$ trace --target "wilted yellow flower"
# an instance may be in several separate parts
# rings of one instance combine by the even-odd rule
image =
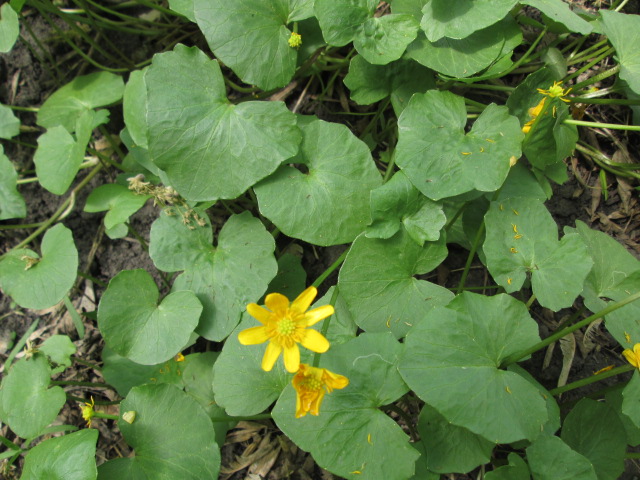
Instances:
[[[293,378],[292,383],[296,391],[296,418],[304,417],[308,412],[315,416],[319,415],[320,406],[325,393],[330,393],[335,389],[340,389],[344,388],[349,384],[349,380],[344,376],[329,371],[323,368],[317,368],[304,364],[300,364],[299,372]]]
[[[562,97],[567,95],[571,90],[571,88],[563,89],[561,85],[563,83],[557,80],[552,86],[547,89],[537,89],[538,92],[547,96],[551,98],[558,98],[563,101],[568,103],[570,101]]]
[[[292,373],[298,372],[300,364],[300,352],[297,343],[301,344],[306,348],[315,352],[322,353],[328,350],[330,344],[323,335],[315,330],[307,328],[328,317],[334,313],[334,307],[328,304],[306,312],[317,294],[317,289],[311,286],[305,290],[291,304],[285,295],[277,293],[268,294],[264,302],[268,310],[254,303],[247,304],[247,312],[263,325],[250,328],[239,333],[238,338],[241,344],[246,345],[259,344],[269,340],[262,362],[262,369],[269,372],[272,368],[280,354],[284,350],[284,363],[287,370]]]
[[[94,405],[95,406],[93,397],[89,397],[91,398],[91,402],[85,402],[83,406],[81,406],[81,413],[83,418],[86,422],[87,427],[91,427],[92,419],[95,415]]]
[[[527,134],[530,130],[537,117],[541,112],[544,107],[546,97],[543,97],[539,103],[534,107],[528,109],[528,113],[531,118],[522,128],[523,133]]]
[[[301,46],[302,42],[302,36],[296,32],[292,32],[290,37],[288,40],[288,45],[293,48],[298,48]]]
[[[623,355],[630,364],[636,368],[640,368],[640,343],[636,343],[633,347],[633,349],[626,349],[623,351]]]

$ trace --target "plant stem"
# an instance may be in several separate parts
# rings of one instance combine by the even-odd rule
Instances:
[[[115,391],[114,387],[108,384],[104,383],[93,382],[71,381],[51,381],[50,384],[56,386],[79,386],[100,388],[109,389]]]
[[[335,262],[322,273],[316,280],[312,285],[317,288],[332,272],[342,264],[346,257],[350,249],[346,249]]]
[[[618,302],[613,303],[608,306],[599,312],[592,315],[548,337],[540,342],[525,350],[509,356],[503,360],[501,366],[505,367],[522,359],[541,349],[565,336],[618,309],[640,298],[640,291]]]
[[[261,414],[257,414],[252,416],[245,416],[223,417],[211,417],[211,422],[220,422],[239,421],[243,421],[262,420],[271,419],[272,415],[269,413],[265,413]]]
[[[604,379],[634,370],[634,366],[627,364],[599,374],[588,377],[554,389],[550,390],[549,393],[554,396],[575,389],[600,381]]]
[[[464,286],[473,260],[481,238],[485,231],[485,226],[484,221],[480,226],[477,232],[466,262],[462,276],[456,292],[456,295],[460,294],[464,289]]]
[[[640,131],[640,126],[632,125],[613,124],[597,122],[593,122],[585,121],[570,119],[566,119],[563,123],[570,125],[574,125],[595,128],[607,128],[617,130]]]
[[[598,82],[604,79],[614,75],[618,73],[620,69],[620,65],[616,65],[616,66],[610,69],[598,74],[583,81],[573,86],[573,91],[576,92],[584,87]]]
[[[326,339],[326,334],[327,334],[330,322],[333,315],[332,315],[324,319],[321,331],[321,333]],[[338,288],[339,287],[335,286],[329,304],[334,306],[337,299],[338,293]],[[318,367],[319,362],[320,358],[320,354],[318,352],[314,352],[314,355],[312,365],[314,367]]]

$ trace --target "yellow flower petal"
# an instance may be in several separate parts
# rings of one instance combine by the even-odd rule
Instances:
[[[328,340],[319,332],[313,329],[309,329],[304,331],[303,335],[301,336],[300,343],[306,348],[310,350],[318,353],[322,353],[326,352],[329,348],[330,344]]]
[[[271,371],[277,359],[282,351],[282,347],[274,342],[269,342],[263,358],[261,368],[266,371]]]
[[[629,363],[633,366],[637,368],[639,368],[637,357],[633,350],[629,349],[625,349],[623,352],[623,355]],[[635,350],[635,345],[634,348]]]
[[[307,327],[311,326],[324,319],[334,314],[334,307],[330,305],[325,305],[309,311],[305,315],[305,322]]]
[[[254,303],[247,304],[247,312],[253,317],[265,326],[268,323],[272,315],[272,313],[260,306]]]
[[[267,332],[267,329],[263,326],[249,328],[242,331],[238,334],[238,338],[239,342],[243,345],[253,345],[263,343],[270,338]]]
[[[284,362],[286,370],[291,373],[295,373],[299,370],[300,364],[300,350],[295,342],[291,348],[284,347]]]
[[[265,305],[273,312],[278,316],[284,316],[289,307],[289,301],[286,296],[279,293],[272,293],[267,295],[265,299]]]
[[[305,290],[293,301],[291,305],[291,309],[296,311],[296,313],[304,313],[308,309],[315,298],[317,294],[317,290],[314,286],[310,286]]]
[[[329,393],[334,389],[342,389],[348,386],[349,382],[348,378],[342,375],[336,374],[330,371],[325,369],[323,373],[323,380]]]

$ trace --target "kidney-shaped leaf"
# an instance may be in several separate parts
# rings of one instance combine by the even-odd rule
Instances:
[[[22,196],[17,189],[17,179],[18,175],[12,163],[4,153],[3,145],[0,145],[0,220],[4,220],[12,218],[22,218],[26,216],[26,204]]]
[[[466,115],[464,99],[449,92],[429,91],[424,94],[414,94],[398,121],[399,137],[396,153],[396,162],[415,186],[429,198],[436,200],[461,194],[475,189],[481,191],[493,191],[499,188],[507,177],[511,157],[520,158],[520,146],[523,136],[518,120],[508,114],[506,107],[490,104],[475,122],[470,132],[465,135]]]
[[[77,276],[78,260],[78,253],[74,243],[71,231],[62,224],[58,224],[47,231],[43,238],[41,246],[41,258],[37,253],[27,249],[20,249],[11,251],[0,262],[0,285],[6,294],[10,295],[16,303],[25,308],[42,309],[50,307],[62,300],[72,286]]]
[[[0,138],[9,139],[19,134],[20,132],[20,121],[14,114],[12,110],[8,107],[0,103]],[[5,6],[9,6],[6,3]]]
[[[98,431],[94,429],[86,429],[60,437],[48,439],[31,448],[26,456],[21,480],[39,480],[43,479],[58,480],[91,480],[97,478],[97,470],[95,458],[96,444],[98,437]]]
[[[378,17],[374,15],[378,3],[374,0],[316,0],[314,5],[315,11],[324,37],[329,45],[342,46],[352,41],[356,50],[371,64],[386,64],[401,57],[409,43],[415,39],[418,29],[418,24],[415,18],[410,15],[400,14],[385,15]]]
[[[626,81],[630,89],[636,93],[640,93],[640,59],[638,55],[638,43],[640,40],[640,16],[628,14],[603,9],[599,12],[602,17],[602,24],[604,32],[607,36],[616,50],[617,59],[620,64],[620,78]]]
[[[193,230],[183,223],[181,218],[164,214],[154,222],[151,231],[150,254],[158,269],[170,272],[184,270],[174,283],[173,290],[191,290],[197,295],[203,306],[203,312],[196,332],[210,340],[223,340],[236,327],[247,304],[256,301],[262,296],[271,280],[277,274],[277,263],[273,255],[276,242],[260,221],[247,212],[229,218],[218,235],[217,248],[212,245],[213,234],[209,223],[202,227],[196,226]]]
[[[435,284],[413,277],[433,271],[448,255],[443,236],[438,242],[429,242],[420,247],[403,229],[389,239],[368,238],[363,235],[355,240],[346,258],[339,275],[339,291],[346,301],[354,316],[354,320],[360,327],[369,332],[383,332],[390,331],[398,338],[403,337],[418,320],[424,316],[426,312],[438,305],[445,305],[453,298],[453,294],[448,290]]]
[[[500,364],[507,356],[521,351],[539,341],[537,324],[529,315],[524,304],[505,294],[489,297],[465,292],[452,301],[446,308],[437,307],[432,310],[413,327],[406,337],[406,348],[399,366],[400,372],[407,383],[423,400],[434,407],[451,423],[463,427],[496,443],[509,443],[538,436],[548,417],[545,401],[538,389],[526,379],[516,373],[499,369]]]
[[[306,174],[291,166],[283,166],[255,187],[261,213],[272,221],[282,231],[289,236],[322,246],[346,243],[351,241],[365,229],[370,220],[370,192],[381,184],[381,178],[366,144],[355,137],[348,128],[343,125],[315,120],[302,127],[303,139],[300,155],[294,160],[307,166],[308,170]]]
[[[297,153],[301,137],[294,114],[281,102],[263,102],[251,101],[233,105],[226,98],[224,82],[218,63],[211,60],[199,49],[177,45],[173,51],[156,55],[145,76],[148,100],[147,111],[149,151],[155,164],[165,171],[173,186],[185,199],[204,201],[236,197],[255,183],[271,173],[284,161]]]
[[[197,326],[202,307],[196,295],[190,291],[180,291],[169,294],[158,304],[159,293],[153,278],[143,269],[121,272],[112,279],[100,302],[98,310],[98,325],[107,345],[117,353],[137,363],[152,365],[168,360],[178,353],[187,343],[191,334]]]
[[[511,9],[517,2],[517,0],[485,0],[481,1],[467,0],[457,0],[453,3],[446,0],[428,0],[423,8],[423,14],[421,26],[430,41],[436,41],[443,37],[458,39],[464,38],[476,31],[494,24],[506,16]]]
[[[135,412],[135,419],[131,424],[121,418],[117,424],[125,439],[135,450],[135,456],[131,458],[120,458],[106,462],[99,467],[100,480],[111,480],[152,478],[159,480],[173,480],[177,479],[190,480],[213,479],[218,477],[220,462],[220,451],[215,440],[215,432],[210,419],[197,401],[174,385],[163,384],[159,385],[145,385],[132,388],[128,396],[120,405],[121,416],[126,412]]]
[[[512,198],[492,203],[485,218],[486,238],[483,247],[486,257],[487,266],[495,281],[509,293],[520,290],[528,273],[531,278],[533,291],[541,305],[556,311],[570,306],[583,289],[584,282],[593,264],[584,243],[578,234],[567,234],[559,242],[556,223],[543,203],[525,198]]]
[[[591,24],[573,12],[568,4],[561,0],[524,0],[519,3],[527,5],[533,6],[552,19],[566,26],[570,31],[580,33],[587,36],[593,29]]]
[[[140,195],[135,193],[123,185],[115,184],[103,184],[92,191],[87,199],[84,210],[86,212],[95,212],[108,211],[104,219],[104,223],[107,230],[111,229],[117,225],[127,221],[129,217],[140,209],[150,197],[149,195]]]
[[[20,28],[17,14],[8,1],[0,9],[0,52],[5,53],[10,51],[18,37]]]
[[[3,420],[15,434],[23,438],[31,438],[40,435],[46,426],[50,424],[56,418],[66,399],[64,390],[59,385],[49,389],[51,370],[45,357],[38,355],[30,360],[22,359],[13,365],[2,383],[1,391],[2,411],[4,416]]]
[[[529,463],[531,472],[535,480],[598,480],[593,466],[589,460],[574,450],[559,438],[554,436],[540,436],[533,444],[526,449],[527,458]]]
[[[38,112],[37,124],[48,129],[61,125],[69,132],[73,132],[77,121],[84,113],[95,108],[109,105],[118,101],[123,97],[124,83],[122,77],[109,72],[101,71],[76,78],[56,91],[47,99]]]
[[[288,42],[291,36],[291,30],[285,25],[307,18],[313,14],[311,0],[246,0],[230,2],[223,0],[194,0],[193,7],[196,21],[215,55],[235,72],[244,82],[256,85],[263,89],[268,90],[286,85],[294,74],[298,56],[298,50],[289,46]],[[305,42],[305,34],[301,39]]]
[[[396,342],[392,334],[364,334],[342,345],[334,346],[321,357],[320,367],[349,378],[349,385],[343,389],[334,391],[323,398],[319,416],[307,415],[301,418],[295,418],[296,402],[294,389],[289,385],[284,391],[272,411],[273,418],[279,428],[301,448],[311,453],[318,464],[336,474],[348,479],[381,478],[392,480],[403,480],[412,476],[418,453],[409,443],[406,435],[392,419],[380,411],[378,407],[389,404],[405,393],[407,389],[396,368],[402,345]]]

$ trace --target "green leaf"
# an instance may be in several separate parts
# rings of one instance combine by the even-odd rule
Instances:
[[[590,461],[586,458],[570,448],[568,445],[559,438],[554,436],[540,436],[533,444],[526,449],[527,457],[532,475],[535,480],[597,480],[598,478]]]
[[[102,71],[77,77],[56,91],[47,99],[38,112],[37,124],[48,129],[58,126],[63,126],[69,133],[73,132],[78,120],[84,113],[96,108],[109,105],[121,100],[124,89],[124,83],[121,77],[109,72]]]
[[[638,54],[638,43],[640,40],[640,17],[637,15],[633,15],[602,9],[599,13],[601,14],[602,20],[601,24],[605,33],[616,50],[617,58],[620,65],[620,70],[619,77],[626,82],[631,90],[636,93],[640,93],[640,57]]]
[[[194,0],[169,0],[169,5],[172,10],[179,14],[184,16],[192,22],[196,22],[195,18],[194,9]]]
[[[84,159],[84,154],[91,136],[94,121],[98,116],[95,111],[89,110],[82,113],[75,124],[75,138],[62,126],[52,127],[38,138],[38,147],[34,156],[34,161],[39,182],[44,188],[57,195],[62,195],[67,191],[74,179]]]
[[[50,361],[57,364],[60,368],[53,372],[55,373],[61,371],[70,366],[71,366],[72,362],[70,357],[76,353],[76,347],[67,335],[53,335],[46,339],[39,348],[40,351],[49,357]]]
[[[123,91],[123,112],[124,120],[131,138],[136,146],[148,149],[147,130],[147,98],[145,76],[147,69],[132,71]]]
[[[23,358],[13,365],[4,379],[1,386],[1,408],[3,415],[3,422],[7,424],[16,435],[23,438],[32,438],[41,434],[45,427],[54,421],[66,400],[65,392],[62,388],[57,386],[48,389],[50,382],[51,370],[44,356],[38,355],[28,360]]]
[[[465,473],[470,471],[478,466],[489,462],[494,444],[482,437],[464,428],[454,425],[449,422],[433,408],[425,404],[420,414],[417,427],[424,445],[425,455],[428,469],[433,472],[444,473],[454,472]]]
[[[294,27],[288,28],[288,24],[313,16],[312,0],[244,0],[236,2],[229,2],[222,0],[194,0],[195,18],[215,56],[232,69],[245,83],[254,84],[264,90],[268,90],[284,86],[291,80],[295,71],[298,55],[298,50],[289,46],[288,42]],[[306,40],[302,31],[302,42]]]
[[[531,276],[532,288],[540,304],[555,311],[571,306],[576,297],[581,293],[584,283],[593,263],[589,257],[585,244],[578,234],[567,234],[558,242],[557,225],[543,203],[524,198],[513,198],[492,203],[485,218],[486,238],[483,247],[486,258],[487,266],[495,281],[509,293],[520,290],[527,276]]]
[[[398,14],[391,14],[378,17],[374,16],[377,3],[371,0],[316,0],[314,6],[317,17],[325,39],[328,44],[336,46],[343,46],[352,41],[356,50],[370,63],[380,65],[386,64],[401,57],[407,46],[415,39],[418,29],[418,24],[415,18],[410,15]]]
[[[86,212],[96,212],[107,211],[104,220],[105,227],[110,230],[117,225],[127,222],[130,216],[139,210],[151,196],[149,195],[139,195],[130,190],[125,186],[117,184],[103,184],[94,189],[87,198],[84,210]]]
[[[13,113],[12,109],[7,106],[0,104],[0,138],[9,139],[19,134],[20,132],[20,121]],[[7,4],[6,4],[1,8],[4,9]]]
[[[567,27],[572,32],[576,32],[587,36],[593,29],[590,23],[583,19],[572,11],[569,5],[561,0],[522,0],[521,3],[535,7],[547,16],[555,21],[560,23]]]
[[[197,295],[204,307],[196,332],[210,340],[223,340],[236,327],[247,304],[260,298],[277,272],[277,263],[273,255],[275,244],[273,237],[265,228],[262,223],[248,212],[230,217],[220,232],[216,249],[212,245],[212,233],[210,224],[192,229],[185,225],[179,215],[167,216],[164,212],[151,228],[150,255],[159,270],[170,271],[185,270],[174,282],[173,290],[191,290]]]
[[[120,407],[121,414],[130,411],[136,412],[135,420],[131,424],[121,419],[118,423],[119,428],[126,441],[135,449],[135,456],[131,458],[120,458],[108,461],[99,467],[99,476],[101,480],[120,480],[126,478],[152,478],[156,480],[196,480],[217,478],[220,466],[220,451],[215,441],[215,432],[208,416],[194,399],[173,385],[145,385],[133,388]]]
[[[493,25],[505,17],[518,0],[485,0],[481,2],[470,0],[458,0],[453,3],[446,0],[428,0],[423,8],[423,17],[420,25],[430,41],[434,42],[444,37],[455,39],[462,39],[483,28]]]
[[[631,379],[622,392],[623,401],[622,402],[622,413],[627,416],[636,427],[640,429],[640,373],[636,370]]]
[[[530,475],[527,463],[516,453],[510,453],[508,456],[509,465],[505,465],[485,474],[485,480],[530,480]]]
[[[351,60],[348,75],[344,78],[344,82],[351,92],[350,96],[352,100],[361,105],[369,105],[390,96],[394,110],[398,116],[404,109],[413,94],[418,92],[422,93],[435,88],[435,82],[433,74],[430,70],[415,62],[404,59],[400,59],[383,66],[370,64],[362,55],[357,55]]]
[[[530,317],[525,305],[504,293],[490,297],[465,292],[454,299],[446,308],[436,307],[419,319],[407,335],[405,342],[406,348],[398,368],[404,379],[420,398],[435,408],[451,423],[465,428],[495,443],[509,443],[524,439],[533,439],[538,436],[548,417],[544,399],[536,387],[529,381],[516,373],[499,369],[501,362],[510,355],[523,350],[539,341],[537,323]]]
[[[72,286],[77,276],[78,260],[78,253],[74,243],[71,231],[62,224],[57,224],[46,232],[43,238],[41,246],[41,258],[36,252],[27,249],[11,250],[0,262],[0,285],[6,294],[10,295],[16,303],[23,307],[38,310],[48,308],[60,302]]]
[[[254,415],[262,412],[278,398],[284,388],[291,380],[291,375],[286,372],[282,361],[277,361],[272,371],[266,372],[261,369],[261,363],[267,344],[249,346],[241,345],[238,340],[238,333],[244,329],[256,326],[256,320],[245,313],[241,322],[237,328],[224,343],[221,353],[213,367],[213,388],[216,403],[223,407],[229,415],[234,416]]]
[[[278,170],[255,187],[261,213],[270,220],[286,235],[322,246],[348,243],[364,230],[370,221],[370,192],[381,184],[381,178],[366,144],[355,137],[346,126],[314,119],[303,127],[303,140],[299,155],[293,161],[307,166],[309,173],[304,173],[292,166],[281,166]]]
[[[461,194],[472,190],[495,191],[503,184],[509,171],[510,156],[520,157],[520,144],[523,136],[517,119],[509,115],[505,106],[489,105],[475,122],[469,133],[465,134],[466,114],[464,99],[449,92],[430,91],[414,95],[398,120],[399,138],[396,153],[396,162],[415,186],[427,197],[436,200]]]
[[[197,325],[203,307],[194,293],[190,291],[179,291],[169,294],[158,304],[159,293],[153,278],[144,270],[139,269],[121,272],[112,279],[102,297],[98,309],[98,325],[107,345],[117,353],[137,363],[152,365],[168,360],[182,350]]]
[[[564,420],[562,432],[562,440],[574,450],[587,458],[592,464],[597,476],[598,480],[616,480],[624,470],[624,463],[627,443],[623,424],[614,411],[606,404],[584,397],[571,411]]]
[[[407,56],[415,60],[421,64],[443,74],[460,78],[468,77],[488,67],[500,58],[511,54],[512,50],[522,42],[522,33],[516,22],[509,17],[494,25],[481,29],[462,39],[455,39],[446,37],[433,41],[428,40],[423,33],[418,34],[417,40],[407,48]]]
[[[281,102],[266,102],[250,101],[232,105],[226,98],[224,82],[218,63],[210,59],[198,49],[177,45],[173,51],[156,55],[145,76],[148,99],[147,120],[148,124],[149,152],[155,164],[166,173],[173,187],[188,200],[208,201],[223,198],[235,198],[255,183],[270,174],[284,161],[297,153],[301,137],[294,114]]]
[[[440,237],[440,231],[447,221],[441,205],[426,198],[413,186],[404,173],[400,170],[387,183],[371,191],[371,211],[372,223],[367,229],[365,235],[370,238],[391,238],[402,226],[406,229],[408,234],[419,246],[423,246],[425,241],[437,241]]]
[[[39,480],[43,479],[52,480],[88,480],[97,478],[97,470],[95,458],[98,435],[98,431],[93,429],[87,429],[59,437],[51,438],[40,443],[28,451],[25,460],[21,480]]]
[[[394,421],[377,408],[397,400],[407,389],[396,368],[402,345],[396,342],[391,334],[369,334],[365,333],[345,344],[334,346],[321,357],[320,367],[348,377],[349,385],[343,389],[334,391],[323,398],[319,416],[307,415],[301,418],[295,418],[296,401],[293,386],[287,386],[272,411],[272,416],[278,427],[302,449],[310,452],[319,465],[347,479],[372,478],[383,478],[387,480],[403,480],[412,476],[418,453],[409,443],[407,436]]]
[[[12,48],[19,35],[19,23],[17,14],[7,1],[0,9],[0,52],[4,53],[9,52]]]
[[[18,175],[12,163],[4,153],[3,145],[0,145],[0,220],[4,220],[14,218],[24,218],[26,215],[26,204],[22,196],[17,189],[17,181]]]
[[[278,271],[276,275],[269,284],[266,291],[269,292],[277,292],[282,294],[291,299],[296,297],[299,293],[305,289],[307,273],[302,266],[300,257],[285,252],[277,261],[278,265]]]
[[[341,269],[338,283],[340,291],[354,316],[354,321],[366,332],[385,332],[390,331],[398,338],[405,336],[412,326],[429,311],[437,306],[446,305],[454,296],[448,289],[415,277],[428,273],[437,267],[447,255],[447,251],[443,236],[438,242],[429,242],[422,247],[417,245],[403,229],[388,240],[372,239],[362,236],[358,237],[354,242]]]
[[[640,444],[640,429],[631,418],[631,417],[622,411],[623,405],[623,394],[625,389],[632,383],[639,388],[638,381],[633,379],[637,376],[635,373],[630,382],[625,385],[617,385],[616,388],[607,391],[605,395],[606,400],[606,404],[610,406],[616,413],[620,419],[626,432],[627,444],[631,446],[636,446]],[[634,414],[637,421],[640,423],[640,402],[638,402],[637,410]],[[630,391],[628,398],[633,402],[635,392]],[[636,394],[635,399],[640,398]]]

